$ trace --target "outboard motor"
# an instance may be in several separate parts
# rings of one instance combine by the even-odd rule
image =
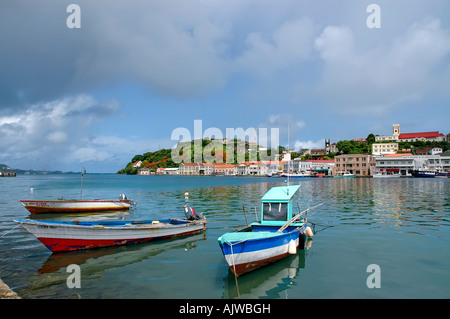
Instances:
[[[188,206],[184,206],[185,214],[187,220],[198,220],[205,219],[205,217],[203,215],[203,213],[196,213],[193,208]]]

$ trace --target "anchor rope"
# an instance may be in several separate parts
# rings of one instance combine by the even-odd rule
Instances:
[[[20,222],[20,223],[8,231],[4,233],[4,234],[0,236],[0,238],[2,238],[7,235],[7,234],[11,232],[18,227],[21,226],[22,222]]]

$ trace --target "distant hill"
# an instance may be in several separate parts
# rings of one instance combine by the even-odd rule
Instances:
[[[148,152],[141,155],[135,155],[125,168],[118,171],[117,174],[137,174],[137,169],[149,167],[152,171],[156,171],[159,168],[168,168],[177,167],[180,165],[172,160],[172,149],[162,149],[154,152]],[[240,149],[239,146],[241,145],[242,141],[238,139],[232,140],[223,140],[223,150],[212,150],[211,155],[215,157],[217,162],[223,163],[225,158],[231,154],[226,154],[226,149],[227,143],[234,143],[234,153],[230,156],[236,164],[237,153]],[[194,141],[188,142],[181,142],[177,144],[181,151],[183,147],[191,145],[191,163],[195,162],[194,159],[195,154]],[[249,160],[248,150],[251,148],[260,148],[256,145],[252,145],[246,141],[243,143],[245,150],[245,160]],[[213,139],[202,139],[202,155],[207,146],[215,140]],[[132,165],[138,161],[142,162],[141,166],[136,168]],[[270,156],[271,151],[277,153],[281,150],[269,150],[268,152]],[[259,161],[259,152],[257,155]],[[180,157],[184,156],[180,153]]]
[[[54,171],[40,170],[30,170],[18,169],[12,168],[5,164],[0,164],[0,171],[9,172],[14,172],[17,174],[68,174],[79,173],[77,172],[65,172],[58,170]]]

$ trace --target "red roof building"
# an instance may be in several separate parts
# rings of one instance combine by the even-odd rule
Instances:
[[[434,131],[433,132],[429,132],[409,133],[403,133],[399,134],[399,140],[400,140],[409,139],[407,140],[414,139],[434,139],[440,137],[444,137],[444,135],[438,131]]]

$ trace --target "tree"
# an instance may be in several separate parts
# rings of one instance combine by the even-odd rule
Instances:
[[[367,137],[366,139],[368,144],[369,144],[369,145],[374,143],[375,141],[375,137],[373,133],[370,133]]]

